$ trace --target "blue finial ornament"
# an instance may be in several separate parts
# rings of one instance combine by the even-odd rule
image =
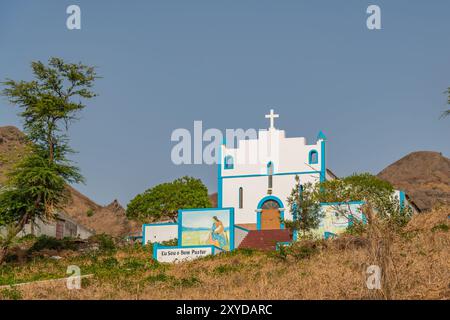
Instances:
[[[327,138],[323,132],[321,131],[320,131],[317,137],[318,140],[327,140]]]

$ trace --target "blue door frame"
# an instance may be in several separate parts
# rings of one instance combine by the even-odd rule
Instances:
[[[263,204],[267,201],[272,200],[277,202],[280,208],[280,209],[284,209],[283,203],[282,202],[278,197],[274,196],[267,196],[265,197],[259,201],[257,209],[258,209],[257,216],[257,230],[261,230],[261,212]],[[284,210],[280,210],[280,220],[284,220]],[[280,229],[284,229],[285,227],[284,223],[281,223],[280,225]]]

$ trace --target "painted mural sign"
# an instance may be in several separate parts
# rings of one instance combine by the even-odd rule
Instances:
[[[205,246],[188,246],[184,247],[176,246],[177,247],[161,246],[155,243],[153,250],[153,258],[159,262],[174,263],[193,260],[198,258],[205,257],[209,255],[214,255],[223,251],[211,245]]]
[[[321,210],[323,211],[324,215],[320,223],[318,228],[313,231],[313,233],[326,238],[343,233],[351,223],[352,219],[360,221],[364,221],[365,218],[361,210],[362,202],[350,202],[348,203],[339,203],[321,204]]]
[[[205,246],[210,245],[221,249],[225,251],[229,251],[234,249],[234,210],[231,208],[225,208],[215,209],[194,209],[180,210],[178,215],[179,231],[178,244],[183,247],[190,246]]]

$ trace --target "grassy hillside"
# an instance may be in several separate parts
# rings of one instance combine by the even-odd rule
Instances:
[[[0,294],[3,298],[22,299],[362,299],[371,297],[366,285],[367,242],[364,237],[343,237],[333,240],[299,243],[296,247],[293,255],[284,256],[278,253],[243,250],[174,265],[158,264],[151,259],[151,246],[145,247],[128,245],[113,251],[101,250],[81,254],[68,250],[57,253],[64,257],[59,260],[47,258],[35,258],[24,264],[11,263],[0,269],[0,285],[44,279],[66,277],[66,267],[71,264],[79,265],[83,274],[93,274],[93,278],[83,279],[81,290],[67,290],[64,282],[56,282],[33,284],[20,287],[0,289]],[[448,217],[450,208],[442,208],[433,212],[417,216],[394,239],[392,257],[396,272],[393,299],[450,299],[450,225]]]

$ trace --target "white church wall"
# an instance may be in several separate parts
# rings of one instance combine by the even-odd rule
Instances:
[[[223,179],[223,198],[222,207],[235,207],[235,224],[257,223],[257,215],[256,211],[258,204],[264,197],[268,196],[268,176],[258,176],[247,178],[243,177],[239,178],[227,178]],[[295,185],[295,175],[273,175],[273,182],[272,195],[280,199],[285,209],[284,216],[285,220],[292,220],[292,216],[287,204],[287,199]],[[301,184],[310,182],[313,183],[319,181],[320,176],[317,172],[316,174],[299,174]],[[243,208],[239,208],[239,188],[243,187]]]
[[[321,143],[319,139],[315,144],[307,145],[305,138],[284,138],[284,131],[278,130],[274,130],[272,136],[279,140],[278,145],[278,149],[274,150],[270,153],[262,152],[267,147],[263,147],[267,138],[268,131],[260,130],[258,140],[243,140],[239,141],[238,148],[227,148],[222,145],[222,155],[223,159],[227,156],[232,156],[234,161],[234,168],[230,169],[225,169],[224,160],[221,164],[222,168],[221,172],[223,177],[234,176],[243,176],[265,174],[267,173],[267,165],[271,160],[274,165],[274,169],[276,173],[294,173],[303,172],[320,171],[322,158],[321,155]],[[309,164],[309,153],[313,150],[317,151],[317,163]],[[278,136],[276,133],[283,132]]]
[[[260,177],[244,178],[233,178],[223,179],[223,198],[222,207],[231,207],[235,208],[235,223],[237,224],[256,223],[256,211],[258,203],[267,193],[267,177],[261,176]],[[239,188],[243,187],[243,208],[239,208]]]
[[[321,157],[320,142],[317,142],[317,144],[311,145],[303,145],[299,143],[298,138],[288,138],[283,140],[280,144],[280,162],[278,166],[275,163],[275,172],[299,172],[320,171],[321,167]],[[318,159],[317,164],[309,164],[309,152],[313,150],[317,151]]]
[[[142,232],[142,244],[144,245],[148,243],[158,243],[175,239],[178,237],[178,224],[174,223],[155,223],[153,224],[144,224]]]

